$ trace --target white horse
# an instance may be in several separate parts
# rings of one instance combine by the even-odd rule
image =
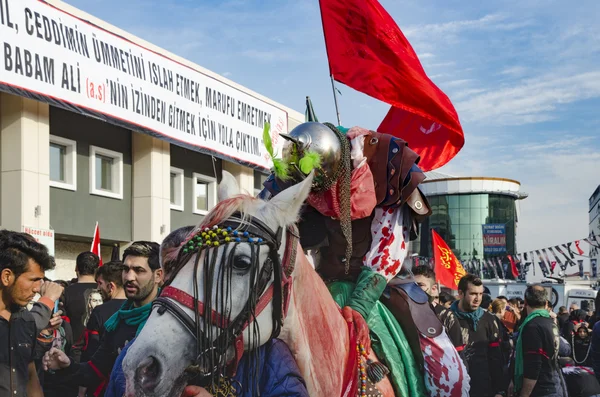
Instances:
[[[311,396],[348,396],[348,373],[355,383],[359,373],[359,366],[356,360],[356,350],[348,325],[324,283],[309,263],[300,246],[297,242],[289,266],[293,286],[289,295],[289,308],[278,337],[286,342],[294,356]],[[243,240],[237,244],[225,244],[200,252],[200,259],[193,253],[185,262],[169,286],[205,300],[205,282],[224,278],[229,290],[228,297],[211,289],[209,306],[204,303],[204,317],[197,318],[190,305],[181,303],[182,299],[167,299],[190,319],[199,321],[203,341],[214,342],[229,322],[223,318],[234,320],[244,311],[256,285],[255,276],[261,274],[260,269],[252,269],[253,265],[263,267],[273,256],[269,245],[257,245]],[[127,396],[143,397],[148,396],[178,397],[189,381],[189,369],[195,364],[196,370],[210,372],[213,367],[208,361],[197,360],[196,334],[171,310],[165,310],[163,306],[154,308],[147,322],[125,357],[123,367],[127,381]],[[287,189],[267,202],[240,193],[239,185],[230,174],[223,172],[223,180],[219,187],[219,203],[207,216],[197,230],[201,231],[226,222],[237,212],[244,214],[244,219],[261,221],[275,236],[280,229],[280,243],[277,247],[279,258],[289,258],[287,240],[296,241],[285,231],[296,222],[302,206],[310,191],[313,178],[312,174],[301,183]],[[243,332],[243,347],[246,352],[268,342],[275,323],[273,319],[274,305],[271,299],[262,311],[256,310],[256,319],[248,318],[250,324]],[[236,358],[235,342],[217,357],[216,362],[230,362]],[[383,396],[394,396],[390,380],[386,377],[376,385]],[[215,273],[207,278],[207,262],[213,263],[208,267]],[[204,261],[206,255],[210,257],[217,255],[216,260]],[[273,285],[274,278],[272,274],[268,285]],[[372,352],[368,358],[378,361]],[[231,299],[225,306],[222,299]],[[205,345],[202,350],[211,350]]]

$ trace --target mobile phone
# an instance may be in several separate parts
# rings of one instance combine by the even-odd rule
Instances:
[[[54,305],[54,309],[53,313],[57,313],[59,309],[59,300],[56,300]]]

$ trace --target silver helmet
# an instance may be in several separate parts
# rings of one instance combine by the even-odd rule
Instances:
[[[318,153],[320,157],[320,167],[315,170],[315,180],[313,188],[316,190],[324,190],[329,189],[338,178],[342,165],[343,147],[342,139],[346,139],[338,132],[336,133],[333,129],[324,124],[316,122],[307,122],[297,126],[288,134],[280,134],[286,141],[283,146],[282,158],[290,165],[291,176],[295,179],[302,180],[307,176],[300,170],[298,162],[308,151]]]

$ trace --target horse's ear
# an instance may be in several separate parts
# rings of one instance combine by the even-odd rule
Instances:
[[[301,182],[284,190],[269,201],[268,205],[272,207],[277,213],[278,220],[285,226],[296,222],[303,204],[310,192],[312,185],[314,174],[312,171],[310,175]]]
[[[219,202],[240,194],[240,189],[236,179],[232,174],[228,172],[223,170],[222,173],[222,180],[218,187],[218,200]]]

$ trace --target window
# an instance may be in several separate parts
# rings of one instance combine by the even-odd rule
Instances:
[[[175,167],[171,167],[170,172],[170,208],[174,210],[180,211],[184,211],[184,177],[183,170]]]
[[[205,215],[215,206],[217,199],[217,186],[216,179],[201,174],[193,173],[193,212],[196,214]]]
[[[254,196],[258,196],[263,189],[263,183],[265,182],[269,175],[256,170],[254,170]]]
[[[49,159],[50,163],[49,169],[50,177],[50,186],[58,188],[76,191],[76,142],[72,140],[50,135]]]
[[[118,199],[123,199],[123,154],[94,146],[90,146],[90,194],[98,195]]]

